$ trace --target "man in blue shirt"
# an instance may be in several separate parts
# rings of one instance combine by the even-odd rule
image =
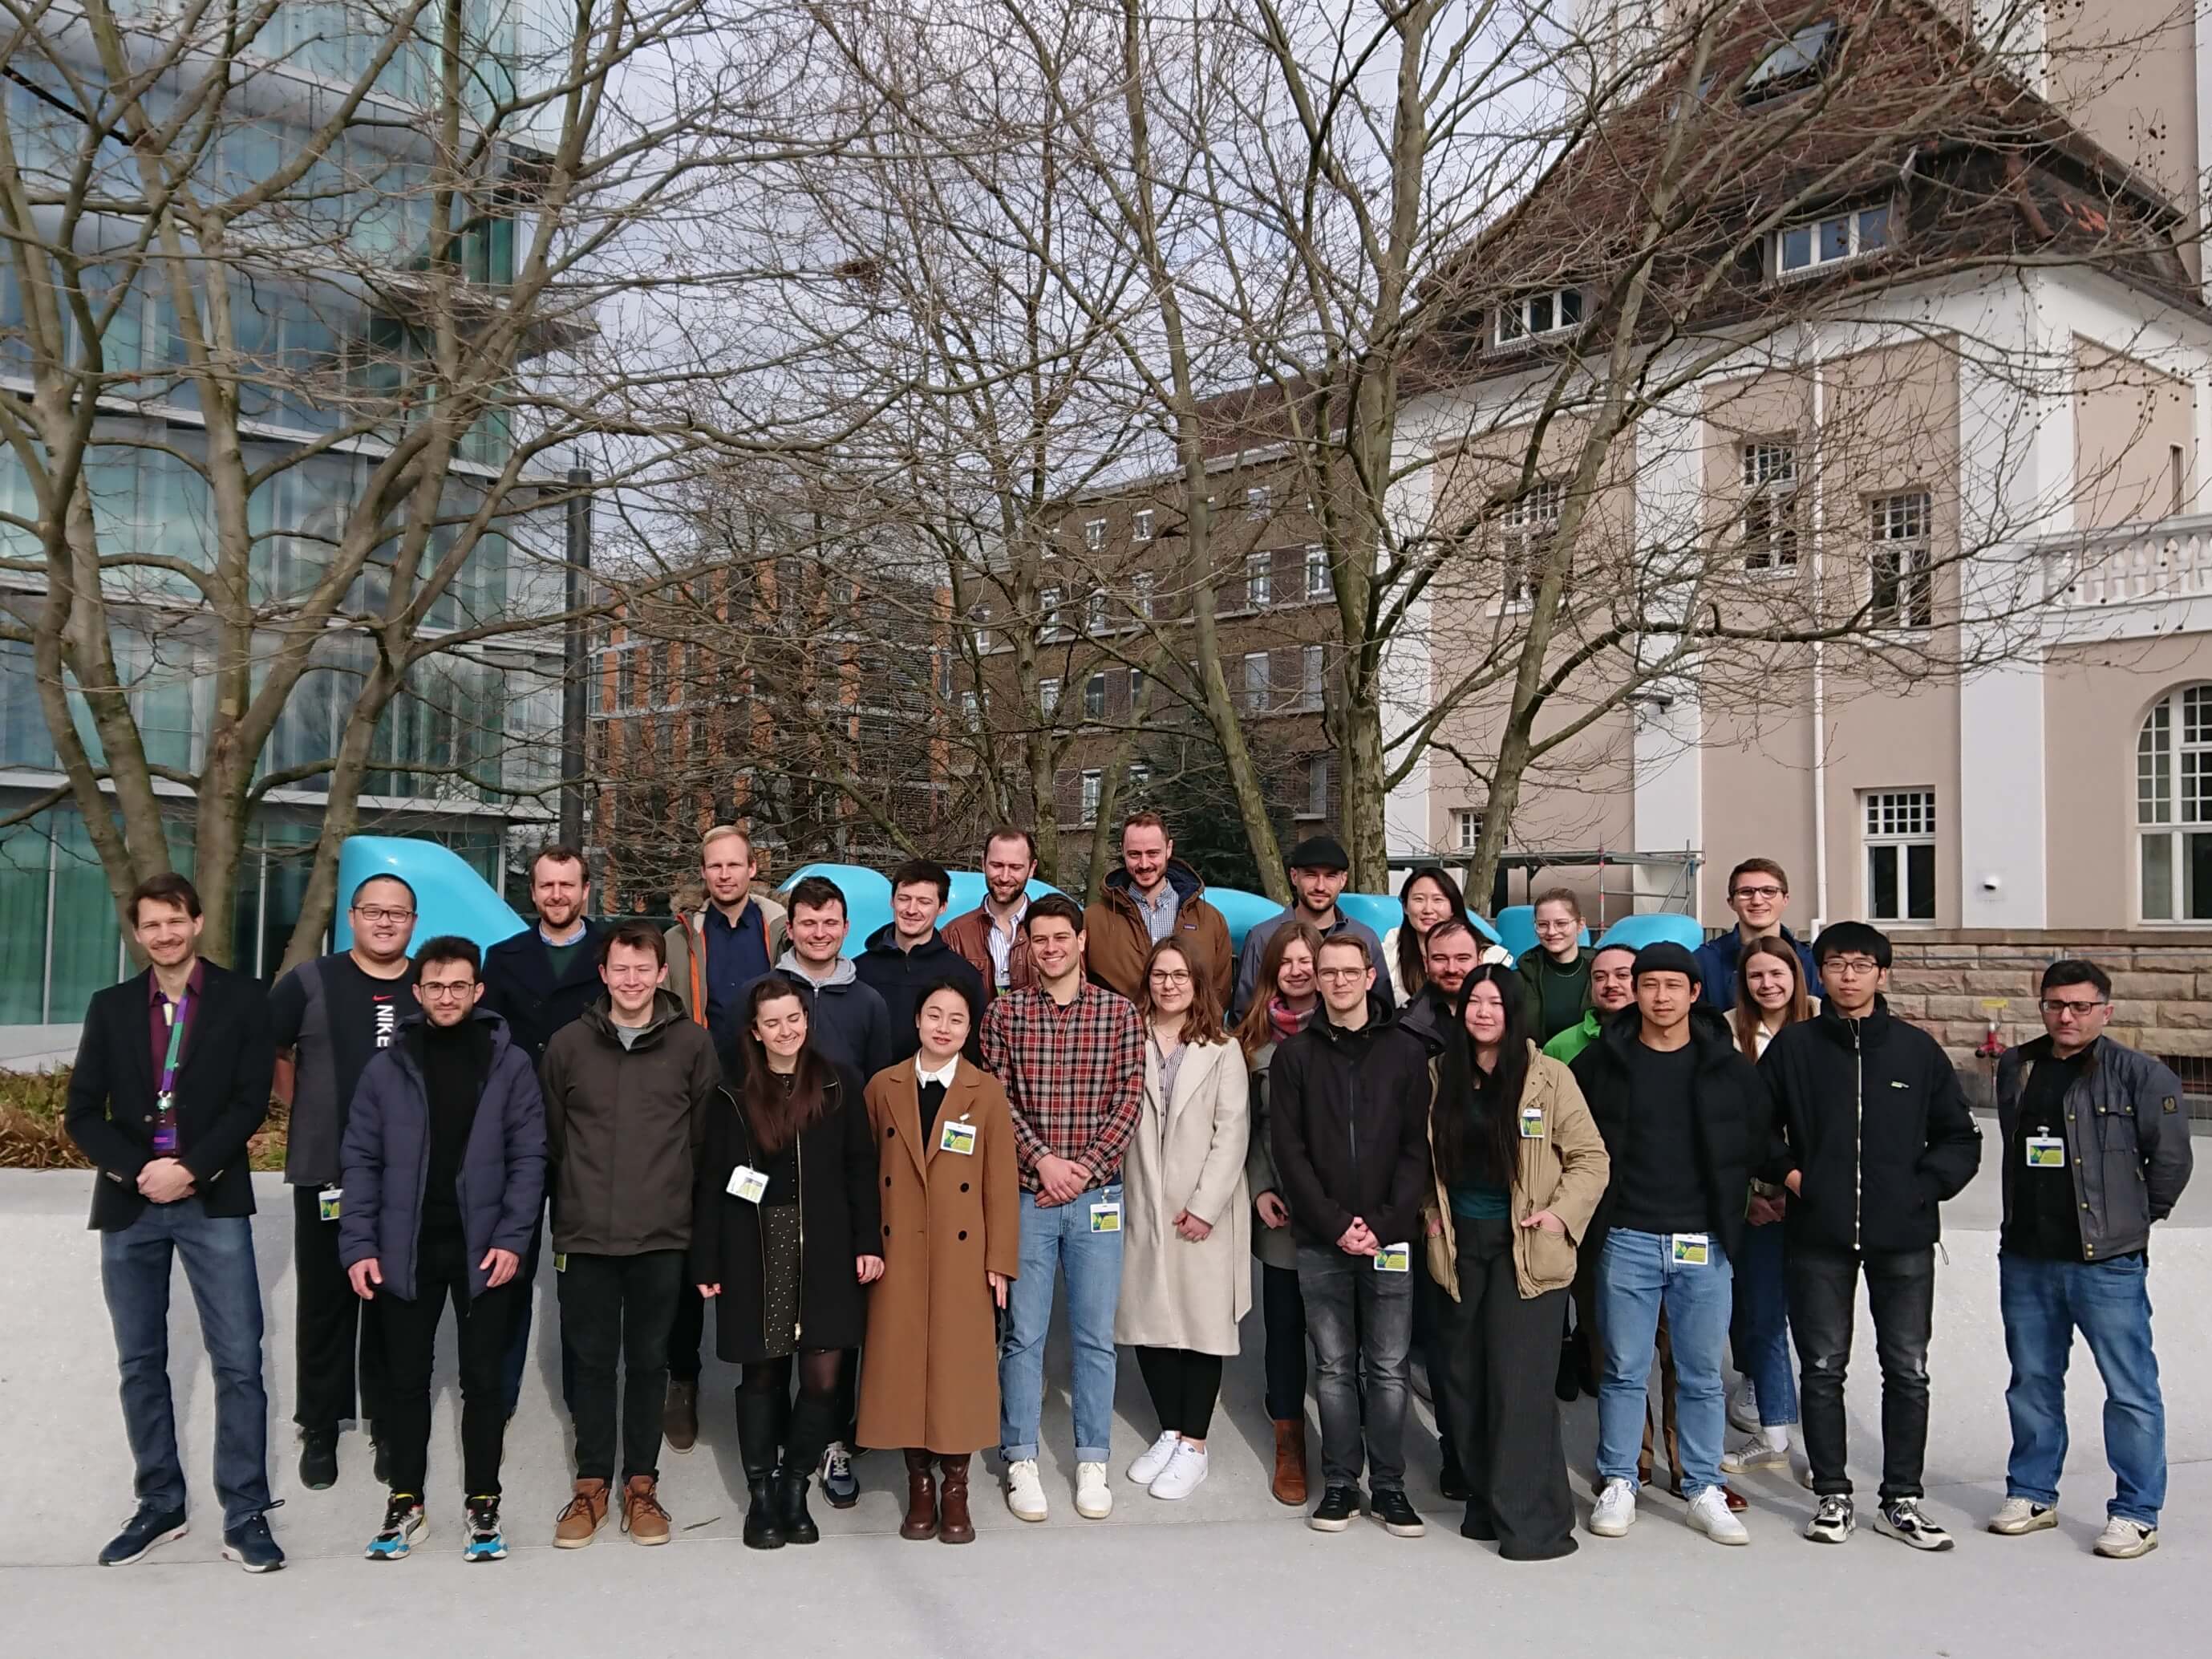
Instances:
[[[735,826],[720,825],[707,831],[702,844],[702,879],[708,902],[667,929],[668,988],[678,997],[692,1021],[713,1030],[726,1010],[733,1008],[751,981],[767,972],[785,948],[785,914],[780,904],[750,890],[759,871],[747,834]]]

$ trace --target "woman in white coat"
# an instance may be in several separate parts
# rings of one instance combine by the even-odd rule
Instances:
[[[1143,1115],[1124,1158],[1124,1263],[1115,1328],[1116,1342],[1133,1346],[1162,1425],[1159,1438],[1128,1468],[1128,1477],[1163,1500],[1187,1498],[1207,1474],[1206,1441],[1225,1358],[1238,1352],[1238,1324],[1251,1306],[1249,1197],[1244,1171],[1249,1127],[1249,1084],[1242,1048],[1225,1036],[1215,994],[1199,963],[1172,938],[1152,947],[1138,1003],[1148,1034]]]

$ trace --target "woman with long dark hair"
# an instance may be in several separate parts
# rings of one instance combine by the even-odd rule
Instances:
[[[1297,1251],[1269,1142],[1267,1074],[1277,1043],[1304,1028],[1319,1006],[1317,969],[1322,936],[1311,924],[1295,919],[1285,922],[1270,936],[1262,951],[1251,1006],[1236,1032],[1251,1079],[1251,1107],[1245,1172],[1258,1225],[1251,1230],[1252,1252],[1261,1261],[1266,1403],[1275,1430],[1275,1459],[1270,1492],[1284,1505],[1302,1506],[1307,1500],[1305,1415],[1307,1338],[1303,1299],[1297,1271]]]
[[[1446,1363],[1437,1389],[1470,1490],[1462,1535],[1498,1544],[1504,1559],[1545,1559],[1571,1553],[1577,1546],[1552,1375],[1577,1249],[1610,1173],[1605,1146],[1570,1070],[1538,1050],[1523,987],[1512,969],[1488,963],[1474,969],[1462,986],[1440,1062],[1430,1123],[1435,1181],[1427,1217],[1429,1272],[1449,1297],[1440,1310],[1440,1349]]]
[[[866,1315],[863,1287],[883,1275],[877,1158],[860,1081],[820,1054],[811,1038],[809,996],[794,981],[773,972],[753,981],[738,1023],[744,1083],[711,1116],[702,1159],[690,1265],[702,1296],[715,1301],[718,1353],[743,1368],[735,1405],[750,1501],[742,1538],[750,1548],[817,1542],[819,1533],[805,1506],[809,1478],[838,1427],[840,1367],[843,1352],[862,1345]],[[794,1366],[799,1385],[796,1406],[790,1396]]]
[[[1425,866],[1409,873],[1400,891],[1402,915],[1401,924],[1390,929],[1382,939],[1382,955],[1399,1007],[1403,1008],[1425,983],[1424,949],[1428,934],[1440,921],[1467,919],[1467,910],[1460,884],[1440,866]]]

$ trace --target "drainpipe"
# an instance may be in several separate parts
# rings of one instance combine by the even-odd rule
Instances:
[[[587,695],[588,642],[586,624],[579,615],[588,598],[592,538],[591,471],[580,467],[570,469],[568,478],[572,493],[567,504],[565,525],[565,607],[571,616],[564,629],[560,799],[560,834],[566,845],[584,845],[586,754],[589,703]]]
[[[1812,757],[1814,869],[1815,933],[1830,915],[1828,830],[1825,714],[1825,642],[1816,638],[1812,647]],[[1817,629],[1824,620],[1824,495],[1822,467],[1822,438],[1825,388],[1822,361],[1816,341],[1813,362],[1811,457],[1812,507],[1811,544],[1814,619]]]

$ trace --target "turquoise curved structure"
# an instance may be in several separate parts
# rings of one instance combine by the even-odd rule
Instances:
[[[380,873],[400,877],[414,890],[417,906],[413,945],[440,935],[458,934],[472,939],[481,949],[523,930],[527,924],[474,868],[446,847],[430,841],[397,837],[357,836],[348,838],[341,849],[333,927],[333,949],[344,951],[353,943],[349,917],[351,896],[362,882]]]
[[[1704,942],[1704,931],[1691,917],[1674,913],[1652,913],[1624,917],[1607,928],[1598,942],[1600,948],[1616,945],[1637,950],[1656,942],[1674,942],[1694,952]]]
[[[1516,958],[1537,948],[1533,906],[1525,904],[1502,908],[1497,918],[1495,939]],[[1579,945],[1589,947],[1591,939],[1588,928],[1584,927],[1578,938]]]

